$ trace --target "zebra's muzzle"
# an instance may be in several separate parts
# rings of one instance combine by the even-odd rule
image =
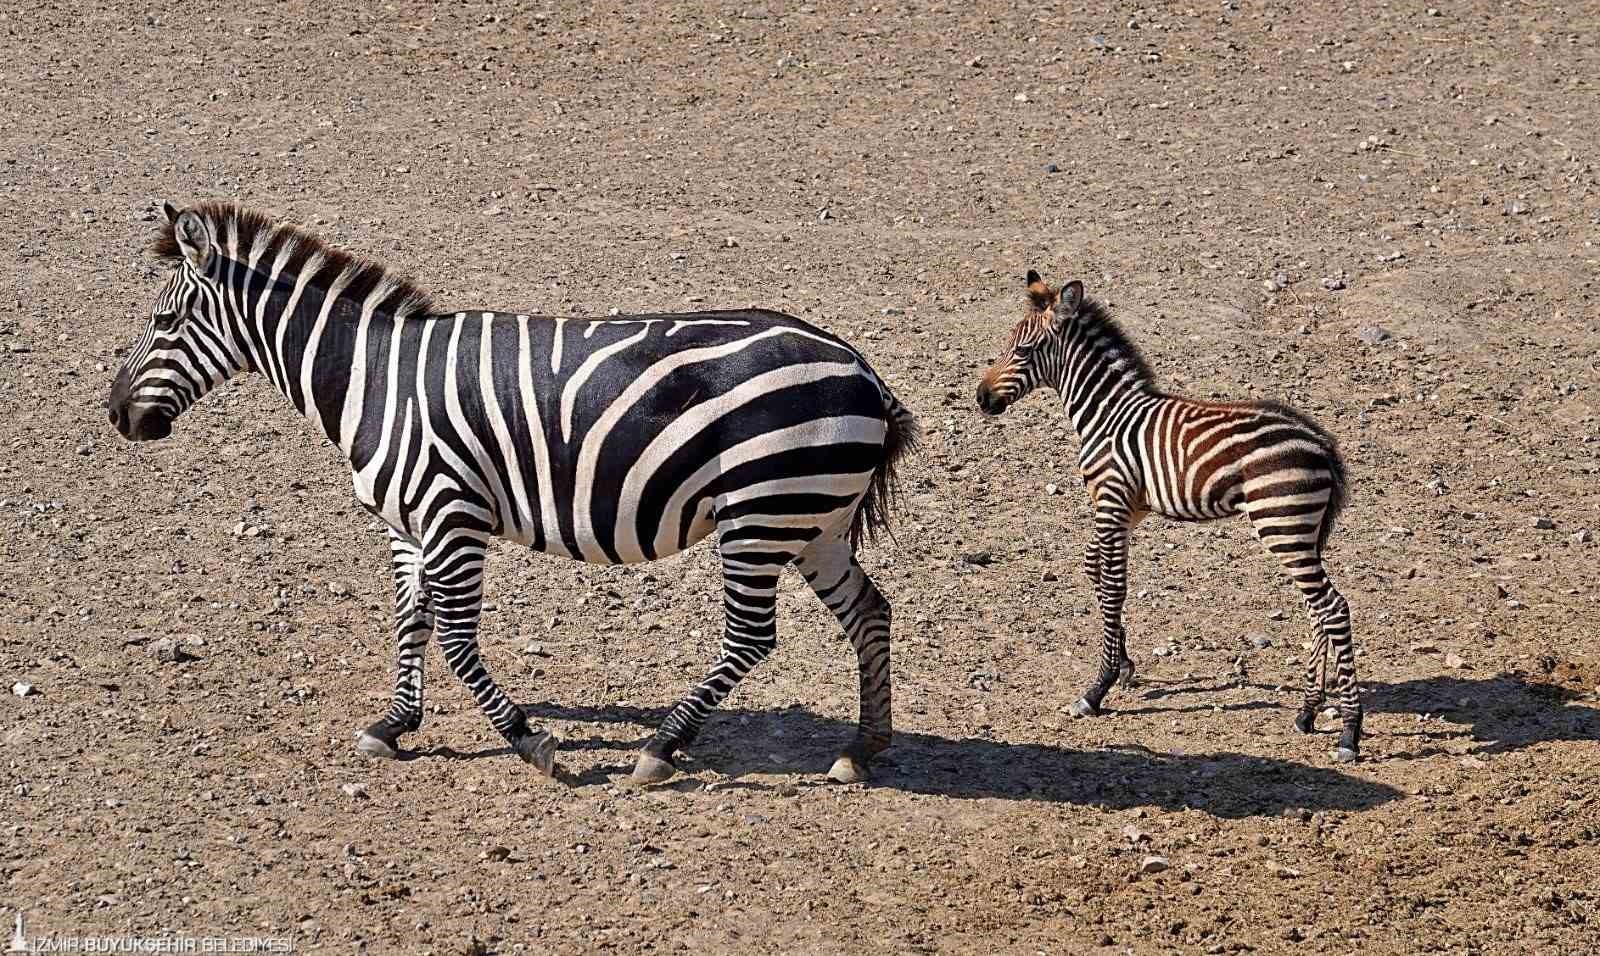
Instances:
[[[108,418],[123,437],[131,441],[147,441],[160,440],[169,437],[172,431],[172,418],[162,410],[148,406],[126,405],[121,407],[111,403],[108,407]]]
[[[991,390],[986,383],[980,383],[977,390],[976,400],[979,408],[985,415],[994,416],[1002,414],[1008,406],[1007,402]]]

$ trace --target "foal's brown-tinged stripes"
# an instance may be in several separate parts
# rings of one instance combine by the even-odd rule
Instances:
[[[543,551],[600,563],[638,562],[671,555],[715,531],[720,535],[727,622],[719,661],[673,711],[639,759],[641,780],[670,774],[672,752],[692,739],[710,712],[775,645],[776,582],[783,567],[796,562],[843,624],[858,654],[863,704],[860,732],[830,773],[853,780],[889,741],[888,606],[854,560],[859,539],[884,524],[895,464],[915,442],[915,420],[849,344],[796,318],[761,310],[617,317],[592,321],[479,311],[438,314],[419,287],[296,228],[231,205],[207,204],[182,213],[172,208],[156,251],[177,264],[157,301],[154,317],[118,373],[109,404],[113,424],[133,440],[166,437],[174,419],[219,382],[245,369],[260,371],[349,458],[358,499],[390,527],[399,665],[390,711],[358,738],[365,751],[393,755],[398,737],[421,724],[423,647],[435,635],[451,668],[519,754],[550,772],[554,740],[529,728],[524,715],[488,674],[477,646],[487,542],[496,535]]]
[[[1332,650],[1344,726],[1338,756],[1350,760],[1358,754],[1362,720],[1347,603],[1327,578],[1321,555],[1344,499],[1345,470],[1334,439],[1301,412],[1273,402],[1203,402],[1158,391],[1148,365],[1120,327],[1073,281],[1059,291],[1028,273],[1029,312],[1011,331],[1000,360],[985,374],[978,388],[978,403],[988,414],[997,414],[1041,384],[1059,391],[1082,444],[1078,463],[1094,508],[1094,532],[1085,554],[1085,570],[1095,587],[1105,633],[1100,674],[1073,710],[1081,716],[1094,714],[1119,674],[1129,684],[1135,667],[1127,654],[1121,614],[1125,595],[1129,530],[1150,512],[1181,520],[1209,520],[1243,512],[1267,550],[1277,557],[1301,593],[1314,628],[1315,648],[1306,673],[1305,698],[1294,723],[1308,733],[1326,693],[1326,657]]]

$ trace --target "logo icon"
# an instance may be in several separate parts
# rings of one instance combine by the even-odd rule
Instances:
[[[34,951],[26,935],[25,926],[25,918],[20,910],[16,915],[14,933],[6,951],[10,953],[30,953]]]

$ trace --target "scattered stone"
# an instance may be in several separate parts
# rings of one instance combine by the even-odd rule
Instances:
[[[1358,329],[1357,336],[1361,341],[1369,345],[1377,345],[1392,338],[1391,334],[1384,328],[1373,325],[1365,325]]]
[[[86,442],[77,446],[76,453],[81,456],[87,456],[92,454],[93,448],[92,444]]]
[[[346,783],[340,785],[340,790],[348,797],[352,799],[359,800],[370,799],[365,786],[359,783]]]
[[[1044,167],[1044,171],[1051,174],[1059,173],[1060,169],[1058,165],[1054,163],[1047,163]]]
[[[1259,650],[1270,648],[1272,645],[1272,641],[1266,634],[1258,632],[1253,632],[1245,636],[1251,646]]]
[[[1534,518],[1533,523],[1534,528],[1540,530],[1550,530],[1554,529],[1555,525],[1554,521],[1550,518],[1546,516],[1539,516]]]
[[[1140,868],[1140,874],[1149,875],[1166,871],[1170,868],[1170,863],[1167,858],[1159,856],[1148,856],[1142,862]]]
[[[1510,595],[1506,588],[1499,582],[1494,582],[1493,586],[1495,597],[1498,599],[1507,599]]]
[[[1152,654],[1158,658],[1164,658],[1170,656],[1172,652],[1172,647],[1165,645],[1159,645],[1152,649]]]
[[[961,554],[961,560],[964,564],[985,567],[993,564],[994,560],[992,553],[988,551],[974,551]]]
[[[1059,579],[1055,572],[1046,570],[1041,576],[1041,580],[1046,583],[1050,583],[1057,582]]]
[[[12,686],[12,693],[18,697],[29,697],[38,693],[37,689],[30,683],[25,681],[17,681]]]
[[[1465,660],[1455,653],[1447,653],[1444,658],[1443,662],[1445,667],[1451,669],[1463,669],[1467,666]]]
[[[150,644],[149,653],[158,661],[165,663],[178,663],[189,660],[195,659],[193,655],[185,651],[177,642],[170,638],[160,638]]]
[[[1346,288],[1346,282],[1342,277],[1334,276],[1322,278],[1322,286],[1329,291],[1338,291]]]
[[[1285,619],[1285,613],[1279,608],[1268,613],[1267,618],[1273,621],[1281,621]]]
[[[1297,926],[1291,926],[1284,929],[1281,934],[1283,939],[1292,942],[1298,942],[1303,941],[1304,937],[1303,931]]]
[[[740,245],[736,237],[729,236],[725,240],[725,248],[738,248]]]
[[[1121,832],[1124,838],[1130,842],[1136,844],[1147,841],[1150,837],[1131,823],[1124,826]]]
[[[350,592],[348,586],[341,582],[334,581],[328,585],[328,591],[335,596],[347,596]]]
[[[1029,102],[1029,98],[1025,92],[1020,92],[1013,97],[1014,101],[1018,103],[1025,103]]]
[[[534,642],[527,645],[524,649],[523,653],[531,656],[541,657],[545,657],[549,656],[545,649],[543,644],[539,642]]]
[[[1518,200],[1514,200],[1507,203],[1504,208],[1504,215],[1510,216],[1517,215],[1527,215],[1530,211],[1529,207],[1524,203]]]
[[[1572,541],[1576,544],[1584,544],[1589,543],[1592,539],[1591,531],[1584,529],[1579,529],[1572,537]]]
[[[511,852],[508,847],[496,845],[489,848],[483,852],[483,858],[494,861],[499,862],[507,860],[511,856]]]
[[[1487,763],[1476,756],[1469,755],[1462,758],[1460,762],[1461,766],[1467,769],[1483,769],[1487,767]]]
[[[1054,483],[1048,483],[1045,487],[1045,491],[1047,495],[1054,495],[1058,494],[1060,490],[1058,485]]]

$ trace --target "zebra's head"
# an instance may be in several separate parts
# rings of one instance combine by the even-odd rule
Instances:
[[[175,261],[176,266],[161,288],[145,329],[130,349],[113,382],[107,404],[109,420],[125,438],[136,441],[159,440],[171,434],[172,421],[212,389],[242,369],[241,355],[229,337],[220,294],[209,272],[219,254],[211,224],[195,211],[181,212],[169,203],[164,206],[168,227],[156,244],[157,254]]]
[[[998,415],[1041,384],[1054,386],[1059,380],[1069,327],[1083,304],[1084,289],[1081,282],[1073,280],[1058,290],[1046,284],[1034,270],[1027,272],[1028,309],[1026,315],[1010,331],[999,359],[990,367],[979,382],[976,399],[980,409],[987,415]]]

